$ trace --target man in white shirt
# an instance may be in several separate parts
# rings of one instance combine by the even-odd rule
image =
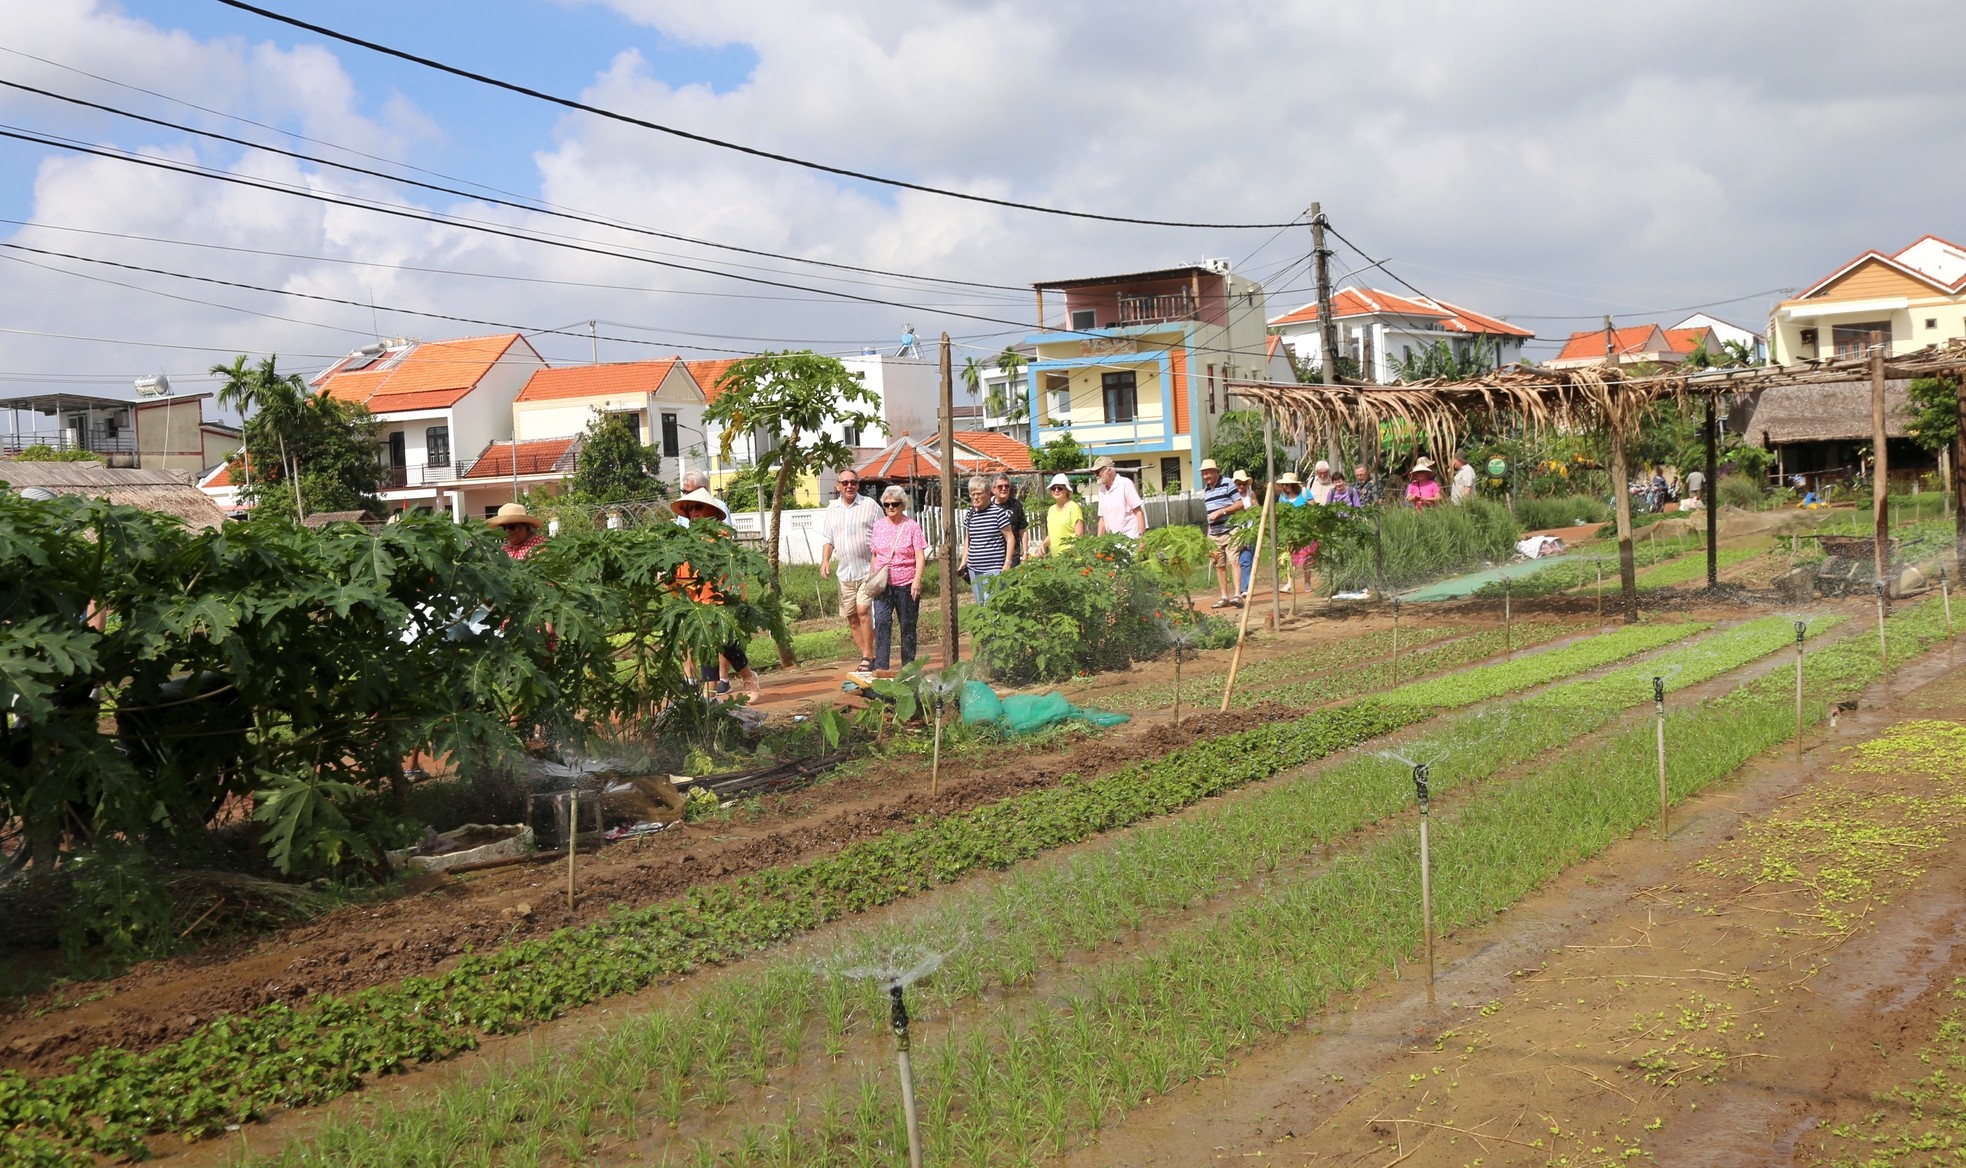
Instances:
[[[1111,457],[1102,456],[1094,462],[1093,467],[1099,485],[1097,535],[1121,534],[1137,540],[1144,535],[1146,524],[1143,504],[1137,489],[1127,477],[1119,474]]]
[[[854,642],[861,655],[860,670],[872,669],[871,595],[863,598],[863,587],[870,572],[872,525],[881,515],[881,509],[871,500],[860,497],[857,472],[849,468],[841,471],[837,479],[838,496],[828,504],[822,520],[821,579],[828,578],[837,556],[840,609],[847,622]]]
[[[1451,456],[1450,463],[1453,468],[1450,501],[1455,504],[1463,504],[1474,497],[1476,488],[1476,472],[1459,452]]]

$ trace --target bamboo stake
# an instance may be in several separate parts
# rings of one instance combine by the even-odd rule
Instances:
[[[1602,561],[1600,557],[1595,561],[1596,573],[1596,604],[1597,616],[1601,619],[1603,615],[1603,584]]]
[[[1229,708],[1246,638],[1252,601],[1245,601],[1237,640],[1220,708],[1220,712],[1226,712]],[[1264,533],[1267,527],[1275,494],[1274,482],[1267,487],[1257,529],[1256,544],[1253,552],[1256,563],[1260,564],[1263,553]],[[1254,577],[1254,567],[1252,567],[1252,584]]]
[[[570,911],[574,909],[576,901],[576,860],[577,852],[579,789],[576,784],[569,792],[567,849],[568,906]]]

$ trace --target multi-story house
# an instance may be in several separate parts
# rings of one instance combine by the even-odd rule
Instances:
[[[1230,407],[1227,382],[1238,379],[1267,379],[1270,366],[1265,294],[1259,283],[1232,273],[1227,261],[1211,260],[1198,264],[1127,274],[1035,283],[1039,329],[1024,341],[1036,349],[1028,371],[1030,446],[1038,447],[1067,432],[1093,457],[1106,456],[1160,490],[1178,490],[1197,481],[1194,466],[1205,455],[1219,414]]]
[[[1402,365],[1445,340],[1457,356],[1477,352],[1496,367],[1519,361],[1526,341],[1534,338],[1533,332],[1497,318],[1453,304],[1421,296],[1403,296],[1382,290],[1347,286],[1332,295],[1332,317],[1337,328],[1340,357],[1369,381],[1384,384],[1399,380]],[[1321,366],[1323,357],[1318,305],[1314,302],[1269,321],[1304,366]]]
[[[1772,312],[1768,336],[1770,363],[1785,364],[1864,355],[1873,345],[1884,344],[1891,355],[1904,353],[1966,336],[1966,249],[1930,234],[1892,255],[1870,250],[1843,264],[1793,298],[1781,302]]]
[[[520,391],[546,363],[521,334],[506,334],[432,342],[401,338],[360,348],[313,378],[311,388],[339,399],[365,405],[379,424],[378,456],[383,466],[379,495],[390,510],[445,509],[459,520],[476,511],[459,484],[462,471],[497,444],[513,442],[513,405]]]

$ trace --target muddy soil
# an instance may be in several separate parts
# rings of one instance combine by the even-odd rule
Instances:
[[[1265,1045],[1216,1078],[1139,1109],[1064,1160],[1075,1168],[1253,1162],[1348,1165],[1816,1164],[1870,1156],[1870,1146],[1843,1133],[1885,1131],[1914,1113],[1889,1093],[1932,1072],[1919,1056],[1959,1000],[1953,980],[1966,974],[1966,819],[1907,811],[1897,797],[1934,793],[1930,775],[1852,773],[1848,749],[1910,718],[1966,722],[1966,649],[1939,649],[1887,690],[1875,685],[1835,730],[1813,731],[1801,766],[1785,751],[1677,810],[1669,839],[1640,835],[1570,872],[1490,926],[1443,939],[1436,1007],[1426,1005],[1422,970],[1409,966],[1283,1040]],[[1762,869],[1772,826],[1832,820],[1866,833],[1855,855],[1886,853],[1868,885],[1852,885],[1842,868],[1788,880]],[[1936,845],[1912,849],[1891,833],[1942,826]]]

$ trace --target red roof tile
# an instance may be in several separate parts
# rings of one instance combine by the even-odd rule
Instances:
[[[1718,357],[1718,342],[1711,329],[1703,327],[1678,329],[1663,329],[1662,331],[1673,351],[1682,354],[1690,354],[1704,342],[1713,342],[1709,347],[1709,352]]]
[[[958,430],[953,432],[954,441],[1001,465],[1007,473],[1026,474],[1035,472],[1031,448],[1005,435],[989,431]],[[964,462],[959,452],[958,463]]]
[[[346,358],[318,376],[310,383],[318,390],[340,400],[363,404],[376,413],[448,407],[467,395],[514,344],[530,346],[519,333],[416,343],[397,357],[384,357],[378,366],[343,372],[343,367],[355,358]]]
[[[1668,340],[1663,348],[1645,348],[1664,332],[1655,323],[1614,329],[1614,349],[1619,356],[1645,352],[1672,351]],[[1602,328],[1572,333],[1555,360],[1578,360],[1595,357],[1601,359],[1605,356],[1605,334]]]
[[[545,474],[568,469],[562,464],[570,462],[567,456],[579,438],[575,436],[521,441],[515,444],[510,441],[493,441],[460,477],[466,479],[489,479],[514,476],[515,453],[519,475]]]
[[[689,361],[685,363],[689,371],[696,380],[704,395],[706,402],[714,401],[720,392],[717,383],[726,371],[743,358],[717,359]]]
[[[1431,298],[1402,296],[1381,290],[1346,287],[1332,296],[1334,320],[1355,316],[1385,314],[1437,319],[1448,331],[1527,337],[1534,336],[1533,332],[1494,317]],[[1319,318],[1318,305],[1314,302],[1269,321],[1273,325],[1313,322]]]
[[[677,357],[662,360],[553,368],[536,371],[515,399],[522,402],[656,392],[681,359]]]

